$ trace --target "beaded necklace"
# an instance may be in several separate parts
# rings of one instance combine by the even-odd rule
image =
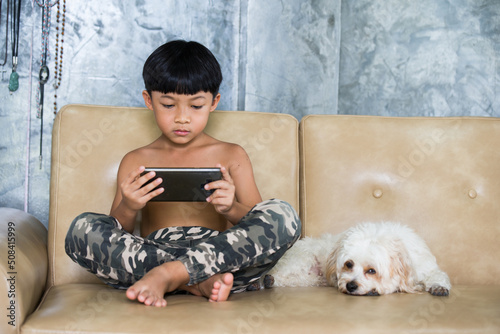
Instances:
[[[37,118],[40,118],[41,122],[40,127],[40,151],[39,156],[40,170],[42,166],[42,158],[43,130],[43,112],[44,90],[44,84],[48,81],[49,77],[49,70],[46,64],[49,52],[48,48],[51,18],[51,9],[59,0],[55,0],[52,4],[50,0],[43,0],[40,2],[39,0],[35,0],[38,6],[42,7],[42,48],[40,64],[39,81],[39,88],[37,94]]]
[[[54,87],[55,91],[54,98],[54,116],[57,112],[57,90],[61,84],[63,64],[63,49],[65,26],[66,0],[63,0],[62,16],[61,13],[61,1],[58,2],[57,7],[57,22],[56,33],[55,56]],[[61,21],[61,29],[59,29],[59,24]],[[62,38],[59,41],[59,36]]]
[[[55,0],[52,4],[49,0],[35,0],[38,6],[42,7],[42,50],[40,60],[39,82],[39,86],[37,94],[37,118],[43,119],[43,111],[44,89],[44,84],[48,81],[49,75],[49,70],[46,64],[46,61],[49,54],[48,45],[49,47],[49,37],[51,21],[51,9],[59,0]]]
[[[8,43],[9,23],[10,5],[10,1],[8,0],[7,2],[6,21],[6,26],[5,45],[5,53],[3,62],[0,65],[0,66],[4,66],[7,62],[8,52]],[[0,20],[1,18],[1,13],[2,1],[0,0]],[[7,71],[3,71],[1,72],[5,72]]]

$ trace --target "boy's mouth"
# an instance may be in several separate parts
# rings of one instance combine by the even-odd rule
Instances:
[[[178,130],[174,130],[174,133],[179,136],[185,136],[189,134],[189,131],[184,129],[176,129]]]

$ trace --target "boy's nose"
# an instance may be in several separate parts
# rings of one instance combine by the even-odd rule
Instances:
[[[176,121],[176,122],[183,123],[188,123],[190,121],[189,116],[187,112],[183,110],[182,110],[177,114]]]

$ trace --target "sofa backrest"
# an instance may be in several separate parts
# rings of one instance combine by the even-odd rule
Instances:
[[[396,118],[361,116],[316,115],[303,118],[300,124],[301,172],[301,213],[305,235],[317,236],[324,232],[339,233],[360,222],[371,221],[396,221],[410,226],[427,241],[441,268],[449,274],[452,284],[500,284],[500,118]]]
[[[50,201],[49,234],[49,258],[50,270],[49,285],[78,282],[100,282],[71,261],[64,251],[64,239],[70,223],[78,214],[88,211],[108,214],[116,189],[116,174],[121,159],[127,152],[151,142],[158,137],[160,133],[156,125],[153,113],[145,108],[117,107],[81,105],[69,105],[62,108],[55,119],[53,132]],[[264,199],[279,198],[287,201],[298,210],[299,203],[298,182],[299,171],[298,144],[298,121],[290,115],[253,112],[214,111],[211,115],[206,132],[218,139],[239,144],[245,148],[252,162],[257,185]]]

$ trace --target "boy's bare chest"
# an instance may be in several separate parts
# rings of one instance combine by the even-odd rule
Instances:
[[[150,202],[143,210],[143,220],[141,224],[141,235],[145,236],[157,230],[168,227],[177,226],[201,226],[221,231],[225,230],[228,226],[227,221],[222,215],[218,214],[210,203],[206,202]]]
[[[156,167],[212,167],[219,163],[226,165],[229,159],[225,153],[214,150],[206,150],[198,149],[196,150],[174,151],[159,151],[155,154],[148,155],[143,163],[145,166]]]

